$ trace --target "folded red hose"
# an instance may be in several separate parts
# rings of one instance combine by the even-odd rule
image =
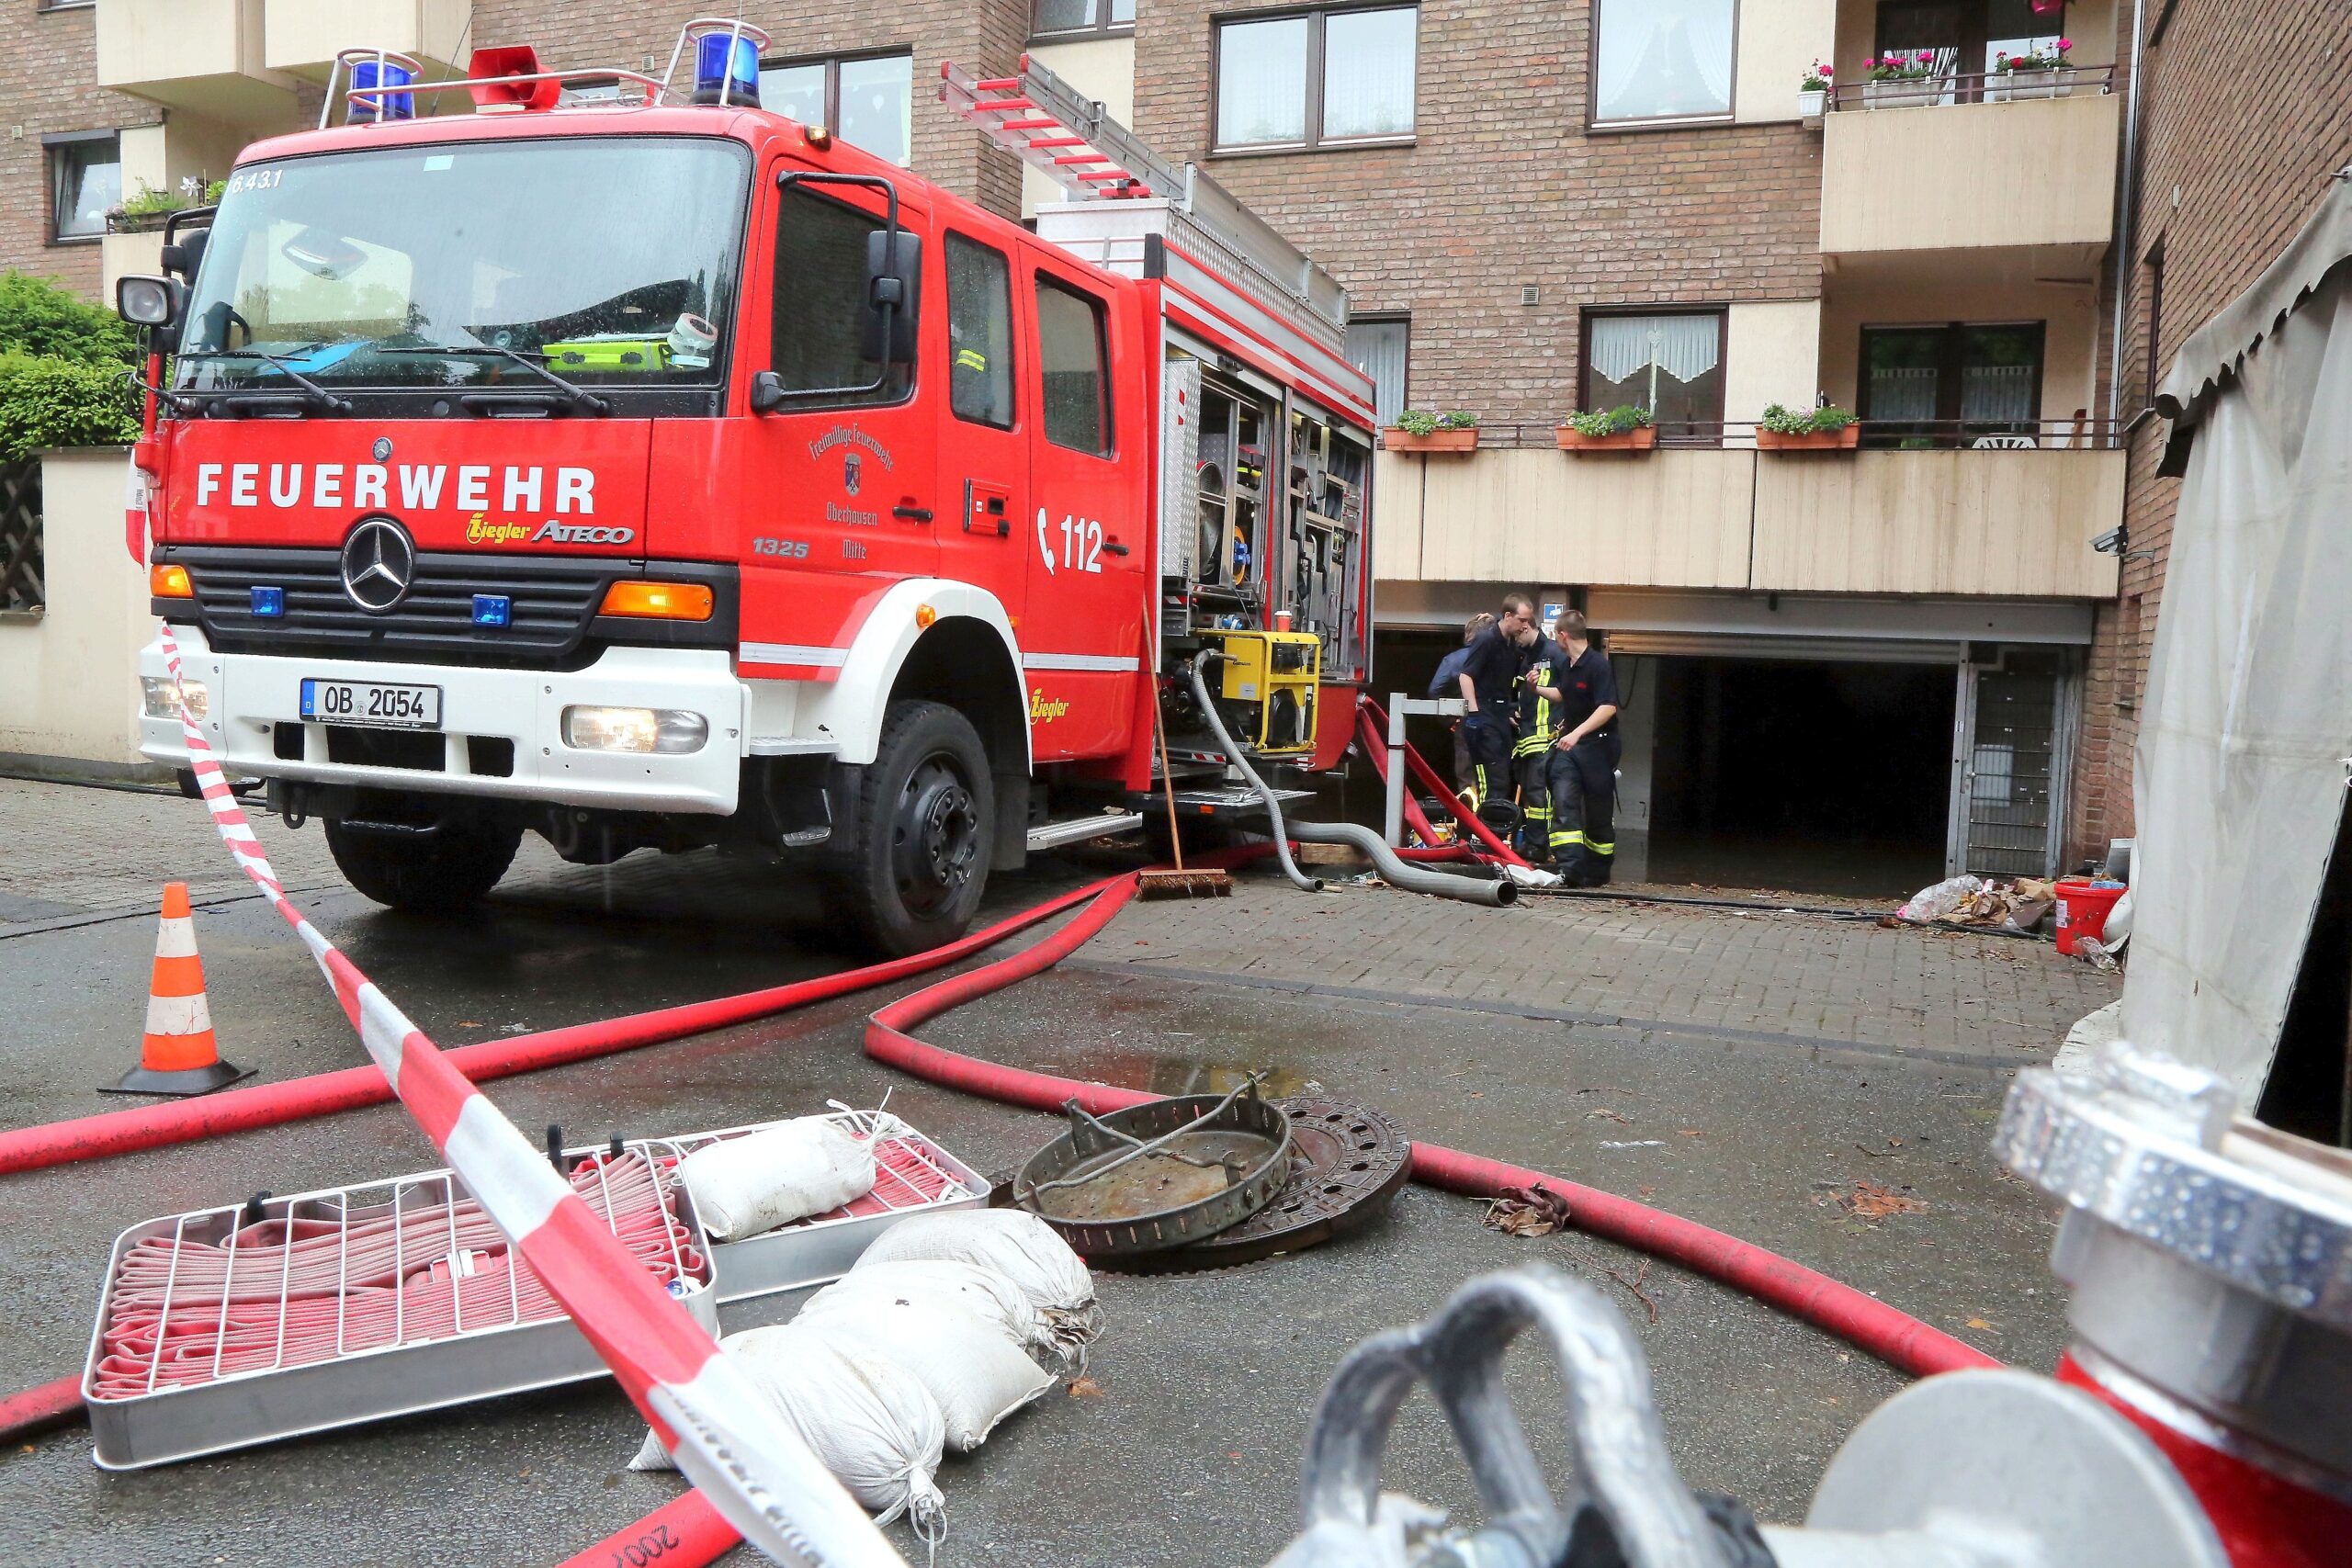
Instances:
[[[611,1020],[455,1048],[444,1054],[469,1080],[479,1083],[728,1027],[920,974],[960,960],[1089,897],[1107,884],[1100,882],[1062,895],[939,949],[815,979]],[[115,1156],[382,1103],[393,1097],[380,1071],[373,1064],[164,1104],[139,1107],[0,1133],[0,1175]]]
[[[1449,812],[1496,857],[1513,864],[1526,864],[1476,814],[1455,806],[1452,788],[1409,742],[1403,747],[1410,773],[1448,806]],[[1388,748],[1385,737],[1385,713],[1377,703],[1366,696],[1359,701],[1359,736],[1380,777],[1386,778]],[[1408,790],[1408,803],[1413,799]]]

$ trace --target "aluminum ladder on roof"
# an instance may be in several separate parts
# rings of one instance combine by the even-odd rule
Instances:
[[[1102,209],[1166,205],[1166,228],[1191,240],[1196,254],[1215,254],[1216,268],[1252,295],[1276,304],[1304,333],[1335,354],[1340,353],[1347,320],[1347,292],[1329,274],[1193,164],[1170,164],[1084,95],[1024,53],[1015,77],[977,78],[947,61],[941,65],[940,99],[989,139],[1056,181],[1073,203]],[[1136,219],[1145,229],[1156,220]]]

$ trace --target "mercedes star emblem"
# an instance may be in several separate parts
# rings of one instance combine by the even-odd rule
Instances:
[[[390,437],[379,436],[373,444],[372,450],[373,459],[379,463],[387,461],[394,450]]]
[[[362,521],[348,536],[341,552],[340,575],[345,593],[357,607],[371,614],[385,614],[397,607],[406,598],[415,580],[417,564],[415,547],[407,533],[391,519],[379,517]]]

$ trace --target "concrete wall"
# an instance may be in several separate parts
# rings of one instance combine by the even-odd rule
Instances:
[[[0,753],[75,761],[108,769],[141,763],[136,746],[137,651],[153,635],[144,573],[130,560],[123,545],[125,453],[117,447],[48,453],[42,459],[47,604],[41,613],[0,616]]]
[[[1746,123],[1797,120],[1800,84],[1814,60],[1827,61],[1833,52],[1837,22],[1837,0],[1747,0],[1739,7],[1735,65],[1734,112],[1736,119]]]
[[[2104,244],[2113,229],[2120,98],[2085,90],[2071,96],[2025,101],[1838,111],[1825,119],[1820,251],[1834,254],[1901,251]]]
[[[1726,313],[1724,361],[1724,419],[1728,422],[1754,422],[1772,402],[1798,408],[1810,405],[1821,385],[1819,357],[1822,336],[1822,300],[1806,300],[1733,305]],[[1752,446],[1752,437],[1743,434],[1728,444]]]
[[[266,0],[266,63],[272,68],[322,77],[339,51],[360,47],[381,48],[407,54],[424,62],[463,65],[459,40],[470,40],[471,0]]]
[[[1103,103],[1107,116],[1123,125],[1133,125],[1136,51],[1132,35],[1035,44],[1029,49],[1030,57],[1088,97]],[[1060,186],[1042,173],[1023,165],[1021,215],[1031,218],[1040,203],[1067,199]]]

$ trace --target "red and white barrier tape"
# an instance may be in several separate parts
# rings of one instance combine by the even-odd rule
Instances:
[[[182,722],[191,766],[218,831],[238,863],[309,948],[372,1059],[447,1162],[582,1330],[683,1470],[748,1541],[773,1560],[807,1568],[904,1568],[903,1561],[802,1440],[739,1378],[712,1338],[628,1253],[541,1154],[406,1016],[290,903],[202,735],[182,709]],[[175,687],[183,677],[177,645],[166,623],[160,642]]]

